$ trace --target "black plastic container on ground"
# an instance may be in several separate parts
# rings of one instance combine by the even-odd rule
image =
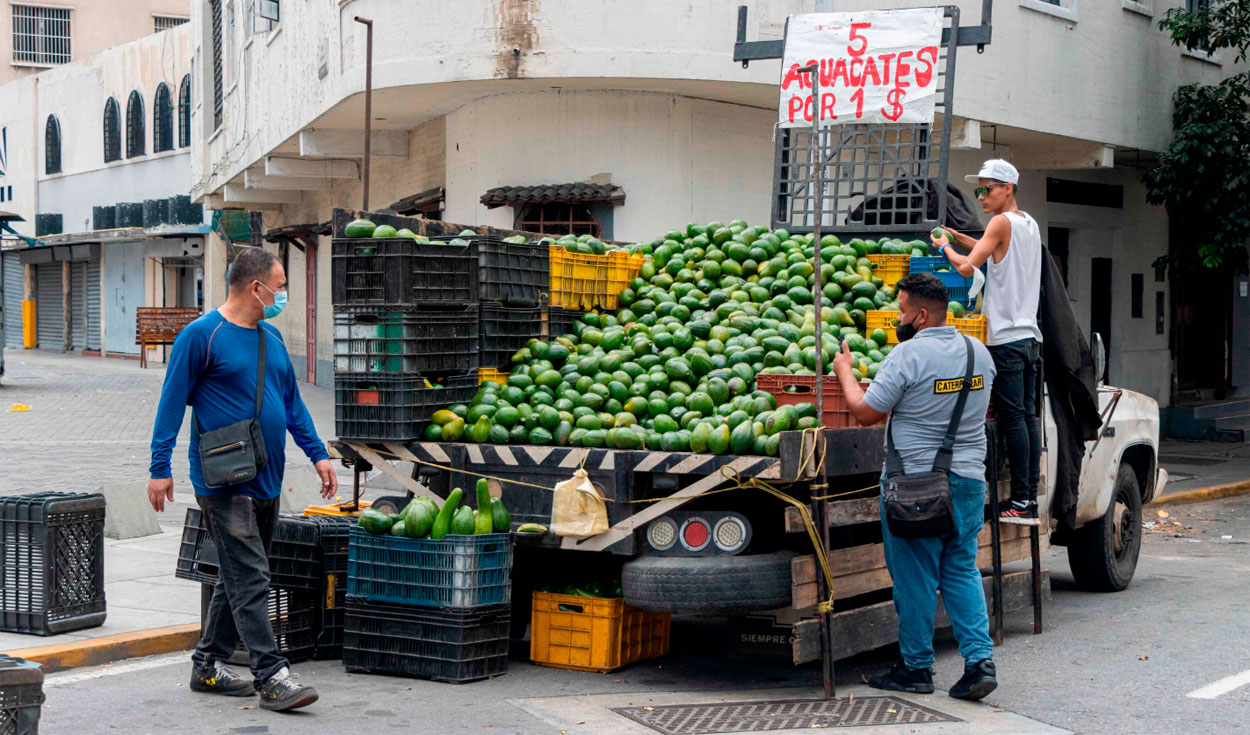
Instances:
[[[0,735],[37,735],[44,695],[42,689],[44,677],[39,664],[22,659],[0,654]]]
[[[346,598],[346,574],[339,575],[327,575],[327,588],[320,606],[319,624],[313,658],[317,660],[330,660],[341,659],[344,633]]]
[[[453,609],[429,610],[395,605],[374,603],[347,597],[342,661],[347,671],[413,677],[451,683],[464,683],[507,673],[511,605],[499,605],[471,610]]]
[[[271,624],[279,654],[294,663],[313,659],[317,648],[320,618],[319,592],[310,590],[296,590],[271,587],[266,600]],[[245,666],[251,662],[247,647],[241,639],[228,660],[233,664]],[[201,587],[201,626],[205,624],[214,585],[205,583]]]
[[[104,581],[104,537],[105,499],[99,494],[48,492],[0,498],[0,631],[52,635],[102,625],[106,617]]]
[[[479,235],[462,238],[476,246],[478,254],[479,275],[479,297],[480,301],[516,307],[534,307],[545,303],[544,295],[550,292],[549,246],[545,244],[512,244],[504,242],[498,235]],[[439,242],[449,242],[457,238],[449,236],[439,236],[430,239]]]
[[[569,310],[558,307],[549,307],[547,314],[548,324],[547,335],[550,340],[562,335],[573,333],[573,324],[580,319],[584,312]]]
[[[401,375],[440,373],[475,370],[479,365],[479,346],[478,305],[453,311],[415,311],[392,307],[336,307],[334,315],[334,365],[336,373],[363,373]]]
[[[336,434],[339,439],[405,441],[418,440],[435,411],[456,403],[467,403],[477,391],[476,373],[469,372],[456,375],[430,378],[431,383],[444,386],[440,388],[426,388],[426,378],[419,375],[406,376],[381,373],[339,373],[335,375],[335,398]]]
[[[480,366],[500,369],[507,373],[511,370],[510,358],[530,340],[543,338],[543,308],[507,308],[482,303],[480,307]]]
[[[299,589],[319,592],[322,587],[323,552],[319,544],[317,523],[304,516],[280,516],[269,555],[272,586],[290,589]],[[190,507],[187,511],[175,574],[176,577],[213,585],[217,580],[219,572],[218,553],[205,524],[201,510],[197,507]]]
[[[332,302],[336,307],[359,305],[367,306],[400,305],[437,309],[474,304],[478,299],[478,257],[476,247],[471,244],[419,243],[410,238],[340,238],[332,240]]]

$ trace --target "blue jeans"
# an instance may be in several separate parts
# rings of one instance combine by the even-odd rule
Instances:
[[[929,669],[934,663],[933,635],[938,591],[940,591],[963,657],[969,663],[992,658],[993,645],[989,633],[989,624],[982,579],[976,565],[978,547],[977,538],[984,522],[986,483],[951,474],[950,483],[957,533],[953,538],[901,539],[892,535],[886,523],[882,500],[882,524],[885,559],[893,582],[893,598],[898,618],[899,644],[904,663],[909,669]]]

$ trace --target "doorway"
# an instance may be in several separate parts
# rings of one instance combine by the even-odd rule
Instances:
[[[144,305],[145,288],[144,279],[144,257],[141,243],[128,243],[108,248],[104,261],[106,298],[105,329],[105,350],[110,353],[139,354],[139,349],[136,343],[136,309]]]

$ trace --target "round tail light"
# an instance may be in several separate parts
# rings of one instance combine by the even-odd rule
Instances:
[[[654,548],[660,551],[664,551],[673,547],[678,537],[678,526],[672,519],[664,517],[654,521],[647,530],[647,542]]]
[[[728,516],[718,520],[713,533],[713,538],[717,547],[723,551],[736,551],[744,544],[747,538],[747,530],[741,519],[732,516]]]
[[[711,539],[711,530],[706,522],[699,518],[691,518],[682,525],[680,534],[682,544],[688,551],[699,551],[706,547]]]

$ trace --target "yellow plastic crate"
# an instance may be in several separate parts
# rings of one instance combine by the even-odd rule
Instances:
[[[883,280],[884,284],[892,288],[904,277],[910,273],[910,255],[892,254],[869,254],[867,258],[875,264],[874,274]]]
[[[984,343],[987,339],[988,327],[986,317],[982,315],[972,315],[956,319],[951,312],[947,312],[947,325],[955,327],[958,332],[974,338]],[[898,344],[894,323],[899,312],[893,311],[874,310],[866,312],[865,337],[878,327],[886,332],[888,344]]]
[[[550,306],[573,310],[586,311],[596,308],[615,310],[618,306],[619,294],[638,273],[645,259],[622,251],[613,251],[603,255],[570,253],[561,246],[551,245],[550,250]]]
[[[626,605],[622,598],[602,599],[535,591],[532,600],[531,641],[531,662],[542,666],[598,672],[608,672],[635,662],[663,655],[669,651],[671,618],[669,614],[648,612]]]
[[[506,382],[508,373],[492,368],[478,368],[478,384],[480,385],[488,381],[493,381],[503,386]]]
[[[349,505],[351,501],[344,501],[339,503],[317,506],[309,506],[303,512],[303,516],[350,516],[354,517],[359,515],[359,510],[351,512],[343,510],[343,506]],[[371,501],[366,500],[362,500],[358,502],[361,510],[371,506]]]

